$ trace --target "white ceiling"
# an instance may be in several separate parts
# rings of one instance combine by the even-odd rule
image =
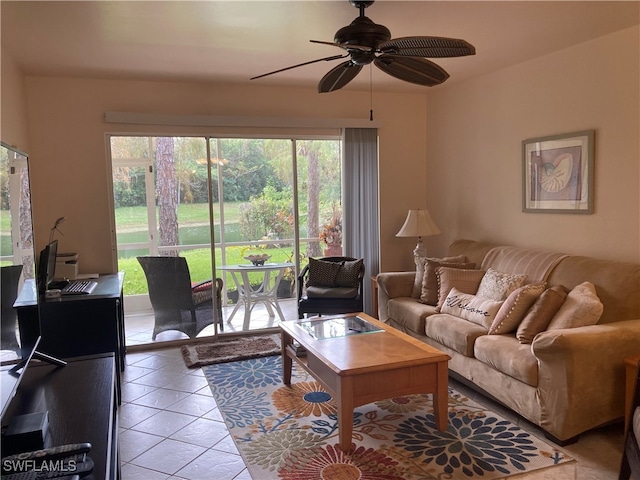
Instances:
[[[340,61],[317,63],[250,82],[250,77],[307,61],[343,53],[339,48],[309,43],[310,39],[332,41],[335,32],[358,16],[358,11],[347,1],[135,1],[1,1],[1,42],[27,74],[134,79],[194,81],[265,85],[298,86],[315,89],[320,78]],[[640,2],[636,1],[521,1],[421,1],[377,0],[365,13],[372,21],[389,27],[393,38],[418,35],[444,36],[465,39],[476,47],[476,56],[433,60],[450,72],[451,78],[438,88],[541,56],[640,23]],[[378,91],[423,91],[426,87],[415,86],[388,76],[373,67],[373,86]],[[369,89],[369,71],[367,66],[345,89]],[[594,69],[601,62],[594,58]]]

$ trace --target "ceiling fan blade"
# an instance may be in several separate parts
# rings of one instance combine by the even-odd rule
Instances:
[[[347,54],[343,55],[336,55],[322,58],[302,63],[284,68],[267,73],[250,78],[252,80],[264,77],[285,71],[307,65],[323,61],[330,61],[334,60],[348,57],[350,55]]]
[[[350,44],[346,44],[334,42],[321,41],[315,40],[310,40],[311,43],[315,43],[320,44],[333,46],[347,50],[349,49],[365,51],[371,51],[372,49],[371,47],[360,45]]]
[[[419,85],[430,86],[434,86],[442,83],[449,78],[449,74],[440,66],[426,59],[389,55],[384,54],[376,58],[374,62],[376,66],[386,73],[398,79]]]
[[[422,36],[417,36],[413,37],[403,37],[389,40],[378,45],[379,52],[396,55],[416,57],[439,58],[465,56],[475,54],[475,47],[464,40],[444,37]]]
[[[362,65],[355,64],[350,61],[346,61],[335,67],[326,74],[320,81],[318,85],[318,93],[328,93],[339,89],[343,87],[353,80],[362,69]]]

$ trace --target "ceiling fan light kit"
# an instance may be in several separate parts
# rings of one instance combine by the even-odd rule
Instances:
[[[430,36],[415,36],[392,39],[389,29],[383,25],[377,24],[364,15],[364,10],[375,2],[350,0],[350,3],[359,9],[359,16],[348,25],[339,29],[336,33],[333,42],[311,40],[312,43],[331,45],[346,50],[347,54],[330,56],[291,66],[254,77],[252,79],[260,78],[302,66],[323,61],[330,61],[343,58],[349,59],[330,70],[318,83],[318,93],[328,93],[342,88],[355,78],[364,66],[372,63],[382,71],[400,80],[429,87],[441,84],[449,78],[449,74],[441,67],[425,58],[443,58],[475,55],[475,47],[464,40],[454,38]]]

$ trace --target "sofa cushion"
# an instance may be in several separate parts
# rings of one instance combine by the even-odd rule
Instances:
[[[451,289],[455,287],[462,293],[475,294],[485,272],[481,270],[458,269],[447,267],[437,267],[436,272],[438,280],[439,299],[436,311],[439,312],[443,304]]]
[[[359,277],[365,261],[362,259],[352,261],[345,261],[341,263],[335,278],[335,284],[339,287],[359,287]]]
[[[427,336],[441,344],[454,350],[468,357],[473,357],[474,345],[477,338],[487,334],[487,329],[481,326],[449,314],[436,314],[428,317],[425,324],[425,332]]]
[[[337,299],[348,299],[355,298],[358,294],[358,287],[334,287],[312,286],[306,288],[306,294],[308,298],[324,298],[328,299],[332,298]]]
[[[509,295],[500,308],[489,329],[489,334],[504,334],[514,332],[529,309],[543,292],[545,288],[545,283],[536,283],[523,286],[515,290]]]
[[[600,318],[603,312],[603,305],[597,295],[595,287],[591,282],[584,282],[576,286],[569,292],[565,301],[551,321],[546,330],[580,327],[581,326],[595,325]]]
[[[340,263],[320,260],[312,258],[309,258],[309,267],[308,286],[329,287],[335,286],[335,280],[341,266]]]
[[[450,291],[441,308],[441,312],[453,315],[460,318],[467,320],[488,329],[491,325],[503,302],[499,302],[480,297],[473,295],[463,293],[453,287]]]
[[[420,298],[423,289],[426,264],[428,260],[446,263],[461,263],[466,262],[466,257],[462,254],[457,256],[453,256],[441,258],[419,257],[416,258],[416,270],[412,294],[412,298]],[[437,281],[435,278],[435,270],[433,274],[434,275],[433,279],[436,284],[436,293],[437,291]],[[436,305],[433,301],[432,305]]]
[[[425,327],[425,318],[435,313],[435,307],[419,303],[416,298],[408,297],[398,297],[389,300],[387,304],[389,318],[391,318],[406,329],[420,335],[424,335]]]
[[[460,262],[456,263],[438,259],[426,259],[425,267],[420,298],[420,302],[430,305],[438,305],[438,281],[436,273],[436,269],[439,267],[445,267],[463,269],[475,269],[475,263]]]
[[[504,301],[508,296],[512,292],[521,286],[527,278],[527,274],[515,274],[500,272],[490,267],[480,282],[476,295],[482,297],[497,301]]]
[[[539,333],[546,330],[549,324],[564,302],[568,292],[564,286],[560,285],[556,285],[544,291],[525,315],[517,329],[516,336],[520,343],[527,344],[532,343],[534,337]]]
[[[474,350],[474,355],[476,359],[490,366],[503,373],[534,387],[538,385],[538,363],[529,345],[521,344],[513,335],[487,335],[476,339]]]

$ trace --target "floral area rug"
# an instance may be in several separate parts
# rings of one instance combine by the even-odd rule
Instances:
[[[575,461],[560,450],[530,434],[513,423],[498,416],[453,390],[449,389],[449,424],[447,432],[437,431],[433,415],[431,395],[414,395],[394,398],[357,407],[354,412],[353,449],[345,454],[338,447],[338,433],[337,408],[330,394],[301,368],[294,367],[291,388],[283,385],[281,359],[277,356],[207,366],[203,369],[219,408],[253,479],[322,480],[389,480],[495,478],[575,478]],[[565,476],[555,469],[565,466]],[[528,477],[527,472],[539,473]]]

